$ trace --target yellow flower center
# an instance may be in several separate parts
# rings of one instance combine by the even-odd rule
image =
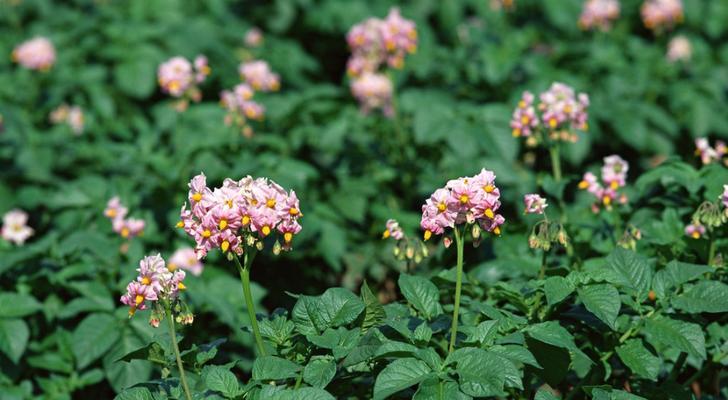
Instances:
[[[530,120],[528,116],[522,116],[521,121],[522,124],[528,124]]]
[[[193,201],[197,202],[201,201],[202,198],[202,194],[200,193],[195,193],[194,195],[193,193],[192,200],[195,200]]]
[[[178,268],[176,264],[171,262],[167,264],[167,268],[169,272],[174,272]]]
[[[130,230],[128,228],[124,227],[123,229],[122,227],[121,233],[120,231],[121,236],[125,238],[129,237],[130,233]]]
[[[270,234],[271,230],[270,226],[266,225],[262,227],[261,232],[262,232],[264,236],[266,236]]]
[[[205,238],[210,238],[211,236],[211,231],[208,229],[207,229],[202,232],[202,236]]]
[[[390,237],[391,234],[389,230],[387,229],[386,231],[385,229],[382,235],[382,239],[386,239]]]
[[[512,130],[512,135],[513,137],[517,137],[521,136],[521,130],[517,128],[516,128]]]
[[[250,222],[250,216],[246,215],[243,215],[241,222],[242,222],[242,225],[248,225]]]
[[[549,121],[549,125],[551,128],[555,128],[557,125],[557,120],[555,118],[551,118]]]
[[[150,278],[145,276],[146,277],[143,277],[141,282],[143,286],[144,285],[150,285],[151,281],[151,279]]]
[[[603,203],[606,205],[610,205],[612,200],[611,197],[607,196],[606,195],[603,199]]]
[[[141,304],[144,300],[145,299],[143,295],[136,295],[135,300],[135,304],[137,305]]]
[[[221,243],[221,249],[223,252],[227,252],[230,246],[230,245],[229,241],[226,240]]]
[[[284,240],[286,243],[290,243],[293,237],[293,233],[289,232],[285,232],[287,233],[284,233]]]
[[[426,230],[424,233],[424,240],[426,241],[430,239],[432,235],[432,232],[430,230]]]
[[[225,229],[228,225],[228,223],[226,219],[221,219],[219,222],[219,229],[221,230]]]
[[[495,186],[491,184],[489,184],[483,187],[483,188],[486,193],[491,193],[495,190]]]
[[[526,106],[526,102],[524,100],[520,100],[518,104],[519,108],[525,108]]]
[[[179,282],[178,285],[178,289],[181,290],[186,290],[186,286],[181,282]]]
[[[468,196],[464,194],[459,197],[459,201],[463,204],[466,204],[469,200],[469,196]]]
[[[613,189],[617,189],[619,186],[618,182],[617,181],[613,181],[610,183],[610,187]]]
[[[445,203],[444,202],[440,202],[437,206],[437,208],[439,212],[443,212],[445,211],[447,207]]]
[[[177,221],[176,227],[178,228],[182,228],[184,227],[184,223],[183,221],[179,221],[178,223]]]
[[[270,208],[274,208],[276,204],[276,200],[272,198],[266,201],[266,206]]]
[[[585,181],[587,180],[583,180],[578,184],[578,188],[581,189],[587,189],[589,186],[589,182]]]
[[[493,213],[492,209],[488,208],[489,209],[486,209],[484,213],[488,218],[493,219],[495,215],[494,216],[494,211]]]
[[[289,214],[294,216],[299,214],[300,211],[296,208],[293,207],[289,209]]]
[[[695,239],[699,239],[700,237],[700,233],[698,231],[694,231],[691,236]]]
[[[493,230],[493,233],[497,235],[501,235],[501,229],[499,227],[495,227]]]
[[[105,215],[110,218],[114,218],[117,214],[117,210],[115,209],[107,209]]]

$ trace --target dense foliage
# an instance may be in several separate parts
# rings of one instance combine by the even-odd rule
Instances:
[[[367,398],[464,399],[480,397],[526,399],[719,399],[728,397],[728,269],[728,171],[719,139],[728,140],[728,2],[684,0],[684,16],[658,29],[641,19],[642,0],[621,0],[618,17],[590,31],[580,0],[344,1],[333,0],[209,1],[0,0],[0,77],[0,212],[6,216],[0,241],[0,399],[116,398],[121,399],[302,399]],[[265,229],[267,214],[254,214],[238,235],[225,236],[217,213],[211,230],[205,224],[211,205],[188,219],[179,207],[203,204],[189,182],[203,172],[209,187],[244,187],[245,175],[270,178],[262,192],[277,192],[275,222]],[[369,17],[390,18],[395,5],[403,18],[404,46],[362,75],[354,61],[372,55],[346,41],[349,30]],[[536,126],[527,107],[555,83],[560,81],[589,96],[572,103],[585,115]],[[498,177],[482,189],[498,196],[473,207],[448,183],[447,220],[440,219],[436,202],[422,210],[428,196],[451,179],[478,174],[484,168]],[[265,82],[250,80],[238,65],[260,59],[271,65]],[[55,53],[50,59],[45,41],[25,50],[47,56],[27,61],[18,45],[37,36],[47,38]],[[127,288],[141,260],[162,272],[139,276],[132,296]],[[195,78],[180,90],[174,63],[188,65]],[[688,56],[674,57],[673,38],[688,41]],[[192,246],[210,251],[198,265]],[[179,56],[168,71],[158,75],[159,66]],[[186,276],[171,266],[187,262]],[[243,207],[264,207],[246,197]],[[163,282],[152,292],[146,279]]]

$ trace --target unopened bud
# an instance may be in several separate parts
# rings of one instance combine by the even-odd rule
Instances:
[[[233,261],[234,257],[234,253],[230,252],[229,252],[225,253],[225,254],[228,261]]]
[[[414,248],[410,246],[409,245],[406,249],[406,256],[408,259],[412,259],[414,256]]]
[[[421,252],[423,257],[428,257],[429,253],[428,247],[423,244],[422,244],[421,248]]]
[[[418,253],[416,253],[414,259],[415,263],[419,264],[422,260],[423,259],[421,255]]]
[[[253,235],[248,235],[246,238],[246,242],[248,246],[252,246],[254,245],[256,240],[254,236],[253,238]]]
[[[400,246],[394,246],[393,249],[393,254],[396,258],[397,257],[400,255],[401,251],[399,247]]]
[[[471,232],[473,239],[477,240],[478,239],[480,238],[481,234],[481,229],[479,225],[478,224],[474,224]]]
[[[277,239],[273,246],[272,251],[275,256],[279,255],[281,251],[281,246],[278,240],[277,242]]]
[[[259,241],[255,243],[256,248],[258,251],[262,251],[264,247],[264,245],[262,241]]]
[[[452,239],[448,237],[444,237],[443,239],[443,243],[445,247],[445,248],[449,248],[452,243]]]

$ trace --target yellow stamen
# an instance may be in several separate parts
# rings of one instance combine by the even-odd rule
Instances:
[[[211,231],[208,229],[207,229],[202,232],[202,236],[205,238],[210,238],[211,236]]]
[[[179,221],[178,223],[177,221],[176,227],[178,228],[182,228],[184,227],[184,223],[183,221]]]
[[[612,200],[611,197],[607,196],[606,195],[603,199],[603,204],[606,205],[610,205]]]
[[[130,307],[130,308],[128,312],[129,318],[130,318],[135,314],[136,310],[137,309],[134,306]]]
[[[618,182],[617,181],[613,181],[610,183],[610,187],[613,189],[617,189],[619,186]]]
[[[227,252],[230,246],[230,245],[229,241],[226,240],[221,243],[221,249],[223,252]]]
[[[518,107],[521,108],[525,108],[527,104],[524,100],[520,100],[518,104]]]
[[[289,209],[289,214],[294,216],[299,214],[299,210],[297,208],[293,208],[293,207]]]
[[[233,206],[233,201],[229,199],[230,200],[226,200],[226,202],[225,202],[228,207],[228,208],[232,208]]]
[[[116,209],[107,209],[105,213],[105,214],[108,218],[112,218],[116,217],[117,213]]]
[[[447,207],[445,203],[443,202],[442,202],[437,205],[437,208],[439,212],[443,212],[445,211]]]
[[[194,195],[193,193],[192,200],[195,200],[193,201],[197,202],[201,201],[202,198],[202,194],[200,193],[195,193]]]
[[[693,239],[699,239],[700,237],[700,233],[698,231],[694,231],[691,235]]]
[[[141,304],[144,300],[145,299],[143,295],[136,295],[135,300],[135,304],[137,305]]]
[[[173,272],[177,270],[177,265],[173,263],[168,263],[167,266],[167,268],[169,272]]]
[[[173,92],[177,91],[180,87],[180,86],[179,82],[175,81],[171,81],[168,86],[169,87],[169,91]]]
[[[515,137],[520,137],[521,135],[521,130],[517,128],[516,128],[512,130],[512,136]]]
[[[463,204],[465,204],[469,201],[469,197],[466,195],[464,194],[459,197],[459,201]]]
[[[141,282],[143,286],[144,285],[149,285],[151,284],[151,280],[150,278],[145,276],[146,277],[143,277]]]
[[[495,215],[491,208],[487,208],[484,213],[488,218],[493,219]]]
[[[250,222],[250,216],[246,215],[245,214],[242,218],[242,225],[248,225]]]
[[[521,121],[522,125],[523,123],[524,125],[529,123],[530,121],[529,117],[527,116],[522,116]]]
[[[289,232],[285,232],[287,233],[284,233],[284,240],[286,243],[290,243],[293,237],[293,233]]]
[[[221,230],[225,229],[228,225],[228,223],[226,219],[221,219],[219,222],[219,229]]]
[[[264,225],[261,230],[264,236],[270,235],[271,229],[268,225]]]
[[[495,227],[493,230],[493,233],[500,236],[501,234],[501,229],[499,227]]]
[[[385,229],[382,235],[382,239],[386,239],[390,237],[391,234],[389,230],[387,229],[386,231]]]
[[[124,227],[123,229],[122,227],[121,233],[120,231],[121,236],[125,238],[129,237],[130,233],[130,230],[128,228]]]
[[[557,125],[557,120],[555,118],[551,118],[549,121],[549,125],[551,128],[555,128]]]
[[[489,184],[483,187],[484,191],[488,193],[492,193],[495,189],[495,186],[491,184]]]
[[[266,206],[270,208],[274,208],[276,204],[276,200],[271,198],[266,201]]]
[[[426,241],[430,239],[432,235],[432,232],[430,230],[426,230],[424,233],[424,240]]]
[[[179,282],[178,285],[178,289],[181,290],[186,290],[186,286],[181,282]]]
[[[583,181],[579,182],[578,187],[580,189],[587,189],[589,186],[589,182],[585,180],[581,180]]]

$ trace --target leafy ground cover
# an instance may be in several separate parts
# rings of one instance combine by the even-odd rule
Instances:
[[[4,215],[0,243],[0,399],[46,398],[191,399],[471,398],[558,399],[719,399],[728,397],[728,290],[726,272],[728,211],[727,124],[728,4],[722,1],[616,0],[381,1],[289,0],[258,2],[159,0],[129,2],[0,0],[0,69],[0,212]]]

